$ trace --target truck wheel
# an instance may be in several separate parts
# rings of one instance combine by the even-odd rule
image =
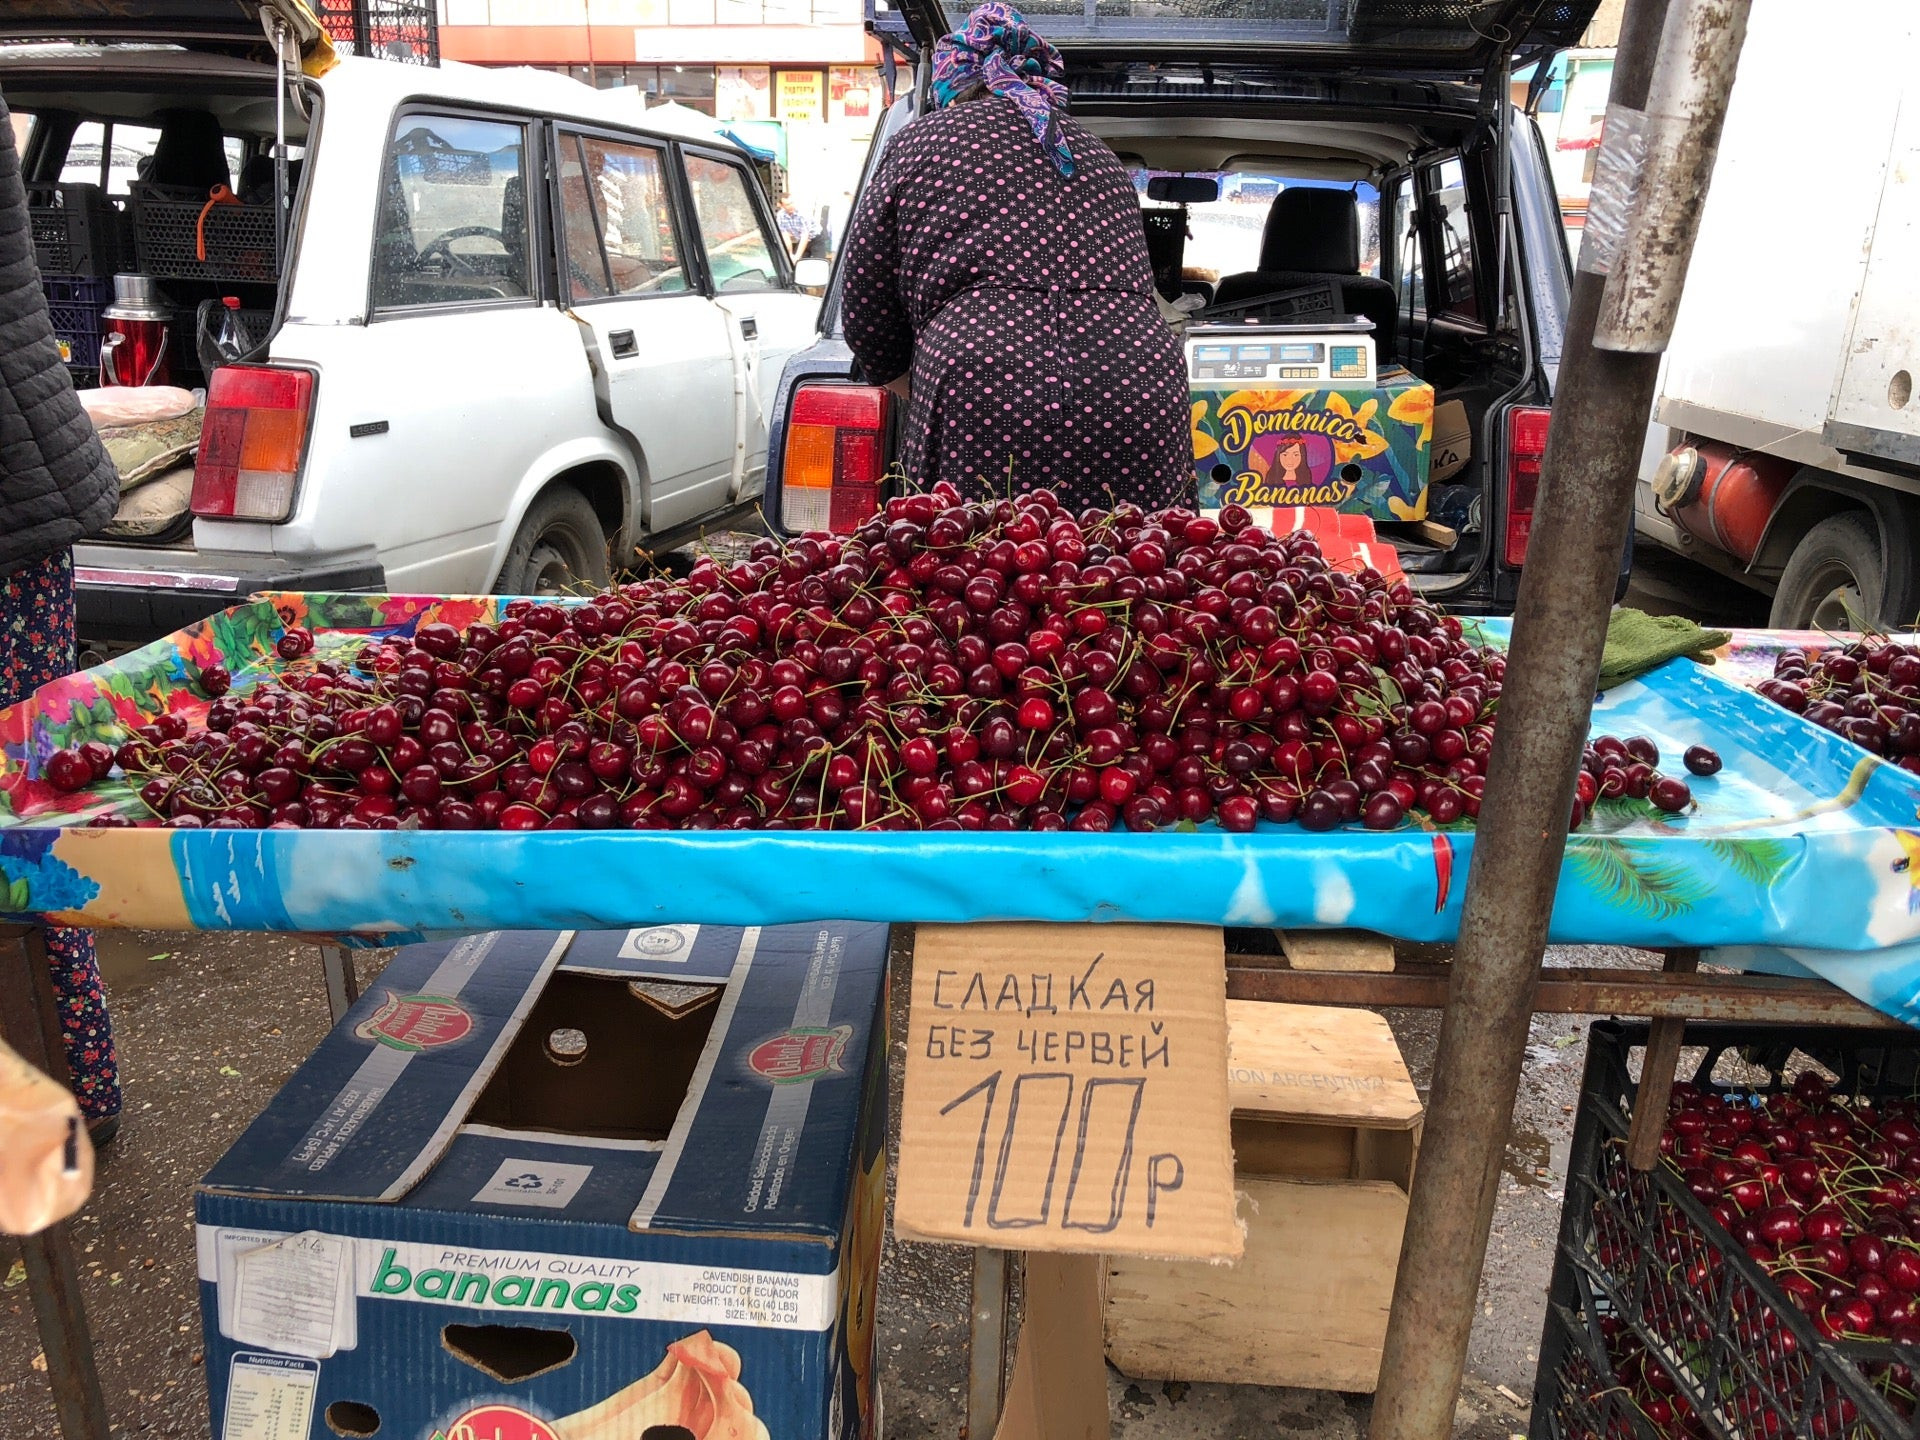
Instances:
[[[609,587],[611,579],[607,540],[593,507],[580,492],[566,485],[552,487],[536,498],[523,519],[506,556],[493,593],[513,595],[556,595]]]
[[[1862,511],[1847,511],[1824,519],[1808,531],[1790,554],[1772,603],[1769,622],[1771,628],[1837,632],[1857,629],[1862,624],[1899,624],[1905,618],[1887,613],[1906,609],[1908,597],[1887,595],[1887,577],[1879,528],[1871,516]]]

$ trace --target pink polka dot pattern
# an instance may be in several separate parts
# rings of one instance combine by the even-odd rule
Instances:
[[[1192,500],[1193,472],[1184,356],[1156,308],[1136,192],[1114,153],[1064,114],[1057,118],[1077,164],[1073,178],[1062,178],[1010,101],[989,96],[915,120],[890,145],[855,214],[847,243],[843,315],[846,338],[867,377],[881,383],[912,370],[912,392],[901,463],[919,486],[947,479],[969,493],[1051,487],[1072,507],[1131,500],[1150,509]]]

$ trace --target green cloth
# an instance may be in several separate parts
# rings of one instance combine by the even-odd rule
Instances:
[[[1697,656],[1730,642],[1728,631],[1706,629],[1681,616],[1654,616],[1637,609],[1621,607],[1611,613],[1598,685],[1603,692],[1682,656]]]

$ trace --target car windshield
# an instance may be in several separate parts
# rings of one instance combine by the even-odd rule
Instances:
[[[1358,201],[1360,274],[1372,277],[1380,275],[1379,200],[1377,189],[1369,183],[1307,179],[1273,173],[1235,170],[1219,172],[1166,172],[1130,167],[1144,210],[1173,209],[1146,198],[1150,180],[1171,173],[1218,181],[1219,199],[1186,206],[1188,231],[1182,264],[1188,273],[1211,272],[1214,278],[1259,270],[1264,229],[1271,206],[1283,189],[1302,186],[1353,191]]]

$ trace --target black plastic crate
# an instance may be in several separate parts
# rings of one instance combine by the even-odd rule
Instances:
[[[1571,1407],[1562,1389],[1594,1382],[1562,1375],[1567,1346],[1554,1327],[1563,1321],[1584,1339],[1578,1353],[1616,1365],[1626,1351],[1660,1368],[1693,1415],[1686,1427],[1644,1433],[1783,1440],[1917,1440],[1920,1428],[1908,1402],[1886,1390],[1898,1366],[1920,1375],[1920,1352],[1885,1341],[1828,1340],[1687,1187],[1670,1163],[1643,1174],[1628,1167],[1624,1149],[1637,1088],[1628,1071],[1629,1052],[1644,1046],[1648,1028],[1600,1021],[1591,1028],[1530,1430],[1533,1440],[1573,1440],[1574,1436],[1614,1432],[1564,1428]],[[1690,1025],[1685,1043],[1707,1049],[1693,1080],[1705,1088],[1720,1057],[1731,1051],[1764,1056],[1774,1070],[1774,1084],[1732,1087],[1749,1094],[1778,1088],[1778,1068],[1801,1039],[1843,1077],[1843,1092],[1858,1097],[1912,1096],[1913,1087],[1886,1079],[1911,1067],[1887,1062],[1890,1054],[1912,1057],[1920,1038],[1906,1033],[1785,1030],[1770,1027]],[[1630,1392],[1622,1403],[1646,1425]]]
[[[1580,1319],[1561,1307],[1549,1305],[1540,1356],[1536,1394],[1532,1415],[1532,1435],[1550,1440],[1658,1440],[1660,1433],[1617,1377],[1609,1357]]]
[[[64,275],[43,273],[41,278],[43,290],[50,305],[87,305],[103,308],[112,302],[114,291],[112,281],[108,278],[85,275]]]
[[[436,7],[432,0],[317,0],[315,12],[335,45],[354,54],[409,63],[438,65],[439,49]]]
[[[124,267],[130,254],[129,218],[108,199],[95,184],[62,184],[35,188],[29,194],[29,218],[37,268],[44,274],[105,277]]]
[[[54,276],[43,276],[42,283],[48,302],[50,323],[67,365],[74,371],[96,372],[99,364],[103,311],[112,301],[111,281],[89,276]]]
[[[140,272],[156,279],[189,279],[222,282],[276,283],[279,272],[272,205],[253,206],[172,200],[138,196],[131,202],[137,262]],[[205,259],[200,258],[200,233],[204,223]]]

